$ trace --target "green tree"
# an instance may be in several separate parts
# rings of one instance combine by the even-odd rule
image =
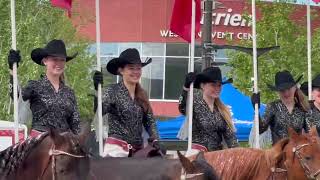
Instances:
[[[294,5],[280,2],[276,3],[265,3],[259,2],[257,6],[261,14],[261,19],[258,20],[257,25],[257,47],[266,47],[278,45],[280,46],[280,50],[272,51],[261,56],[258,60],[259,88],[262,93],[262,102],[267,103],[277,98],[277,95],[268,88],[267,84],[274,84],[274,76],[276,72],[283,70],[289,70],[296,78],[300,75],[303,75],[303,79],[307,80],[307,50],[306,27],[306,17],[301,17],[296,20],[292,20],[292,16],[294,12]],[[252,56],[239,52],[233,51],[229,51],[230,63],[231,68],[230,75],[235,78],[234,85],[249,96],[252,92],[250,91],[253,86],[251,79],[253,77],[252,62]],[[320,55],[318,50],[320,45],[318,30],[313,35],[313,64],[313,73],[320,72],[319,70]],[[252,47],[252,42],[241,42],[241,46]],[[313,18],[317,18],[315,15]]]
[[[24,86],[28,80],[39,79],[40,75],[44,73],[44,68],[37,65],[31,60],[30,54],[33,48],[44,47],[46,43],[53,39],[63,39],[68,47],[67,51],[71,54],[75,52],[79,53],[77,58],[67,63],[67,67],[65,72],[67,84],[75,90],[76,95],[80,111],[81,118],[86,119],[92,117],[92,98],[87,95],[92,90],[91,71],[95,58],[88,53],[89,41],[79,36],[76,30],[78,27],[72,23],[63,10],[51,6],[50,1],[46,0],[29,0],[27,1],[16,1],[16,16],[17,38],[17,49],[21,50],[22,62],[19,66],[18,73],[19,82]],[[7,63],[7,56],[11,46],[10,1],[0,1],[0,49],[0,84],[2,88],[0,88],[0,120],[12,120],[12,110],[10,115],[8,111],[10,98],[8,93],[9,71]],[[73,16],[85,22],[91,21],[89,19],[80,19],[76,12],[73,12]],[[76,9],[76,2],[73,9]]]

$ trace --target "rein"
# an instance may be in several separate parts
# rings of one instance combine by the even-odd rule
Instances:
[[[312,179],[313,180],[317,179],[317,177],[320,173],[320,169],[319,169],[314,173],[311,172],[311,169],[301,155],[301,154],[300,150],[304,147],[309,145],[311,144],[301,144],[303,145],[298,145],[295,147],[293,147],[292,152],[296,155],[299,162],[304,171],[304,172],[308,179]],[[273,173],[272,178],[274,174],[275,173],[280,173],[287,172],[287,168],[285,169],[272,167],[271,169],[272,175]]]
[[[50,162],[51,159],[52,176],[52,180],[56,180],[55,179],[56,170],[55,172],[56,167],[56,163],[55,161],[56,161],[55,157],[57,156],[64,155],[76,158],[82,158],[86,157],[82,155],[77,155],[73,154],[63,151],[55,149],[55,145],[52,145],[52,146],[49,151],[48,154],[49,154],[49,158],[50,158],[48,163],[47,164],[46,168],[43,171],[41,177],[42,178],[45,172],[49,166]]]

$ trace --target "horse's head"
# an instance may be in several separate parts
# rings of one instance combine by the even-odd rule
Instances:
[[[52,145],[49,151],[49,155],[50,157],[49,162],[47,165],[46,172],[44,172],[44,176],[49,179],[70,180],[76,180],[87,179],[89,171],[89,158],[87,153],[83,146],[88,132],[84,131],[79,135],[75,135],[70,132],[66,132],[60,133],[53,129],[49,130],[49,135],[52,141]]]
[[[274,156],[277,162],[282,162],[283,166],[287,171],[287,179],[290,180],[316,179],[320,179],[320,146],[319,139],[317,131],[314,126],[308,134],[304,133],[300,135],[293,130],[294,129],[289,128],[288,133],[289,131],[289,139],[284,139],[274,145],[272,149]]]
[[[207,162],[204,157],[204,153],[202,152],[200,152],[197,156],[195,160],[191,161],[180,153],[181,152],[177,151],[180,161],[186,173],[186,175],[185,179],[188,180],[217,180],[219,179],[215,171],[212,166],[208,163]]]

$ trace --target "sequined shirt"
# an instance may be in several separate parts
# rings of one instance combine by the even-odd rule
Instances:
[[[315,125],[317,129],[319,136],[320,134],[320,110],[315,106],[313,101],[311,101],[310,104],[310,109],[307,116],[308,116],[307,119],[308,124],[309,122],[309,127],[311,127]]]
[[[24,101],[29,100],[33,118],[32,123],[32,129],[42,131],[46,131],[50,128],[55,128],[62,131],[68,131],[70,130],[77,135],[80,131],[80,120],[78,108],[74,92],[72,89],[67,86],[61,81],[57,93],[51,83],[45,75],[39,80],[33,80],[29,81],[26,87],[22,89],[22,97]],[[30,93],[27,93],[28,89],[32,89],[33,92],[31,96]]]
[[[273,144],[274,144],[280,140],[280,139],[288,137],[288,127],[290,127],[294,129],[297,133],[301,133],[303,128],[306,132],[310,131],[306,120],[307,114],[307,112],[305,111],[297,105],[295,105],[291,113],[290,114],[287,108],[280,99],[267,105],[263,118],[260,118],[259,123],[259,132],[262,133],[268,129],[268,127],[270,127],[272,138],[272,140]]]
[[[108,135],[111,137],[115,137],[123,140],[133,145],[138,145],[138,146],[143,144],[143,137],[142,139],[143,127],[144,127],[150,137],[157,139],[159,138],[158,132],[155,119],[153,118],[153,114],[150,109],[146,114],[143,109],[136,100],[132,99],[123,81],[122,81],[117,84],[112,84],[107,87],[104,93],[103,98],[102,106],[103,111],[103,115],[107,115],[108,122],[103,123],[108,123],[109,127]],[[111,105],[115,109],[112,113],[107,110]]]
[[[224,138],[226,143],[229,148],[238,147],[239,145],[234,132],[227,124],[220,112],[214,108],[213,113],[209,108],[209,107],[202,97],[202,93],[198,90],[194,89],[195,90],[194,94],[193,111],[192,135],[192,139],[193,143],[196,143],[205,146],[210,151],[221,150],[223,147],[222,142]],[[179,110],[182,114],[186,115],[186,104],[188,91],[183,90],[179,100]]]

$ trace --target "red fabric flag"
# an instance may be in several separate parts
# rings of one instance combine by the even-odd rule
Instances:
[[[64,9],[68,12],[68,16],[71,17],[71,16],[72,0],[51,0],[52,7],[53,6],[58,7]]]
[[[320,0],[313,0],[313,2],[318,3],[320,2]]]
[[[192,7],[192,1],[194,0],[175,0],[175,2],[171,18],[170,30],[181,37],[182,38],[190,43],[191,41],[191,27]],[[201,12],[201,0],[195,0],[196,4],[195,23],[195,35],[197,39],[198,35],[198,34],[200,30]]]

